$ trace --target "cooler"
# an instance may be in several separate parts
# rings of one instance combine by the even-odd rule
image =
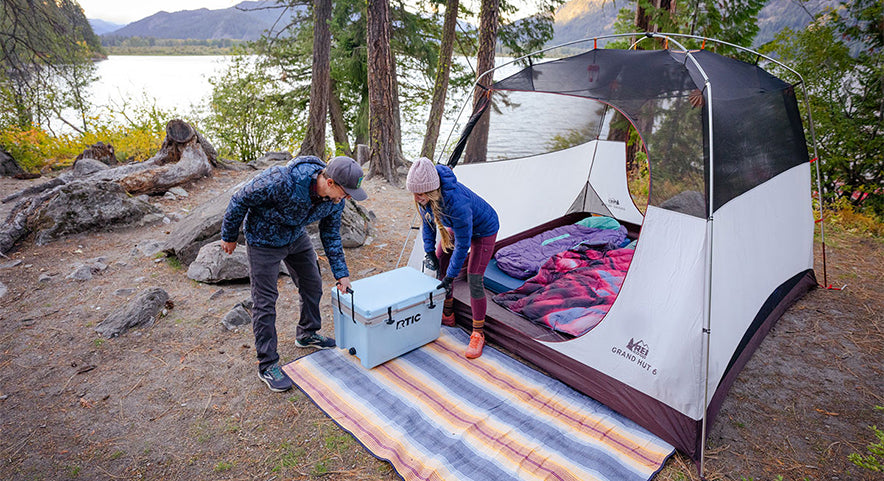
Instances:
[[[331,289],[335,336],[337,346],[357,356],[364,367],[371,368],[435,340],[440,334],[442,312],[445,290],[437,287],[439,281],[410,267],[403,267],[352,282],[352,294],[343,294],[336,288]]]

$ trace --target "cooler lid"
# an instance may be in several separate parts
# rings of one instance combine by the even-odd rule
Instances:
[[[389,308],[395,311],[409,307],[423,300],[427,300],[430,293],[435,297],[445,290],[436,288],[440,281],[421,272],[411,267],[406,266],[352,282],[353,298],[356,312],[367,319],[387,314]],[[332,288],[332,297],[337,299],[344,309],[351,309],[351,296],[347,294],[341,294],[337,288]]]

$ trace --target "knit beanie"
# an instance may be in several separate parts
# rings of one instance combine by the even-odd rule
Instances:
[[[440,179],[433,162],[425,157],[421,157],[412,163],[406,178],[406,186],[408,191],[419,194],[428,192],[439,188],[440,184]]]

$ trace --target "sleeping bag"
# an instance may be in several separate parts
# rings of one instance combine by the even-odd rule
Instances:
[[[495,256],[499,269],[512,277],[519,279],[526,279],[535,275],[543,264],[552,256],[580,244],[591,246],[598,246],[602,251],[619,247],[627,235],[626,227],[620,226],[616,229],[586,227],[578,224],[570,224],[548,230],[529,238],[521,240],[498,250]]]

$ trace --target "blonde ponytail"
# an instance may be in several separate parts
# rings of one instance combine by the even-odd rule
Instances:
[[[445,252],[449,252],[453,250],[454,246],[454,242],[452,236],[447,227],[442,224],[441,219],[444,214],[442,206],[442,200],[441,190],[437,188],[424,194],[429,200],[428,204],[437,228],[439,232],[441,245]],[[421,210],[420,205],[416,203],[419,213]]]

